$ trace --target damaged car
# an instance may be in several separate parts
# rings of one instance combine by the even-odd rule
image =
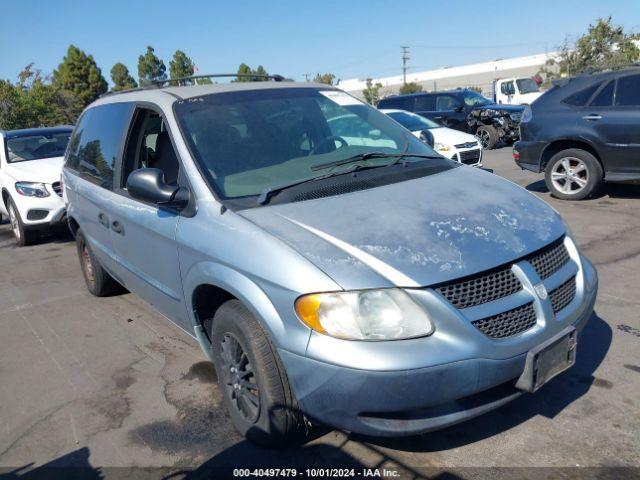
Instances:
[[[534,392],[574,364],[582,330],[592,314],[598,283],[596,270],[580,250],[558,213],[536,196],[498,176],[444,158],[387,115],[326,84],[284,81],[279,76],[268,80],[137,89],[109,94],[92,103],[79,119],[68,148],[63,174],[69,225],[76,239],[80,264],[88,290],[96,296],[110,295],[121,285],[140,296],[197,341],[216,369],[221,396],[235,427],[254,443],[272,445],[296,438],[311,425],[323,424],[357,433],[382,436],[411,435],[446,427],[497,408],[527,392]]]
[[[458,89],[444,92],[423,92],[405,95],[397,95],[384,98],[378,104],[378,109],[401,109],[415,113],[437,122],[446,127],[460,130],[475,135],[485,150],[491,149],[500,144],[511,144],[519,139],[519,131],[518,127],[524,107],[520,105],[510,105],[498,104],[486,98],[474,90],[468,89]]]

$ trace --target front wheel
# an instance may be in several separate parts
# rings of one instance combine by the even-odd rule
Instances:
[[[603,180],[603,169],[597,159],[589,152],[579,149],[566,149],[554,155],[548,163],[545,169],[545,182],[552,195],[558,198],[566,200],[582,200],[594,194],[601,185]]]
[[[265,446],[276,446],[294,438],[301,432],[301,418],[284,370],[271,343],[259,323],[243,304],[237,300],[230,300],[219,308],[211,322],[206,322],[212,343],[214,355],[214,362],[221,391],[232,421],[237,430],[253,443]]]
[[[10,223],[16,244],[21,247],[35,243],[39,237],[39,233],[34,230],[27,229],[24,224],[17,208],[13,200],[8,196],[6,205]]]
[[[489,125],[481,125],[476,131],[475,136],[479,141],[483,149],[488,150],[493,149],[497,143],[499,138],[498,131],[493,126]]]

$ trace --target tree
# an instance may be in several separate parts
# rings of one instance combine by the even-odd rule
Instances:
[[[153,47],[148,46],[145,54],[138,57],[138,72],[139,84],[142,86],[146,86],[151,84],[155,81],[162,81],[166,80],[166,67],[163,61],[155,55]]]
[[[0,129],[14,129],[56,125],[64,123],[74,123],[76,113],[74,108],[78,101],[67,92],[60,90],[51,85],[47,80],[43,78],[39,70],[32,70],[33,64],[29,64],[19,75],[19,81],[15,84],[5,80],[0,80]]]
[[[191,58],[188,57],[184,51],[178,50],[174,54],[172,59],[169,63],[170,78],[173,79],[192,76],[194,75],[195,65]]]
[[[118,91],[135,88],[138,86],[136,81],[130,74],[128,69],[123,63],[117,62],[112,68],[110,72],[112,81],[114,84],[113,91]]]
[[[330,73],[325,73],[323,74],[317,73],[313,79],[313,82],[318,83],[324,83],[329,85],[333,85],[336,78],[334,74]]]
[[[556,58],[548,60],[540,72],[546,78],[548,83],[555,78],[567,76],[571,76],[590,71],[623,67],[640,59],[640,50],[633,41],[636,36],[625,33],[622,26],[612,24],[612,17],[605,18],[598,18],[595,25],[589,25],[587,33],[581,37],[572,46],[568,40],[559,48],[560,52]]]
[[[379,92],[383,85],[379,82],[373,83],[371,78],[366,78],[366,87],[362,93],[366,102],[372,105],[376,106],[380,98]]]
[[[403,84],[400,88],[399,91],[400,94],[408,94],[422,92],[423,88],[420,84],[413,82]]]
[[[250,66],[242,62],[238,67],[237,74],[242,75],[231,81],[233,82],[244,82],[259,81],[263,81],[268,80],[264,76],[268,75],[266,69],[261,65],[258,66],[256,70],[252,70]]]
[[[75,104],[72,108],[77,116],[87,105],[95,100],[108,89],[108,85],[92,56],[87,54],[75,46],[70,45],[65,56],[59,66],[53,73],[53,79],[52,84],[55,89],[62,91],[64,95],[71,97],[75,100]]]

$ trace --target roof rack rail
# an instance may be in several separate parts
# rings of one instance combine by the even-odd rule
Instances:
[[[220,73],[218,74],[206,74],[183,77],[171,79],[157,80],[151,82],[150,84],[129,89],[107,92],[101,95],[100,98],[108,96],[136,91],[140,91],[165,88],[172,86],[182,86],[189,85],[187,81],[195,81],[199,79],[210,78],[241,78],[260,79],[271,80],[276,82],[289,81],[294,81],[286,78],[284,76],[276,74],[271,75],[249,74],[227,73]]]
[[[287,80],[281,75],[276,74],[272,75],[249,74],[227,73],[220,73],[216,74],[205,74],[182,77],[171,79],[157,80],[152,82],[155,86],[161,87],[166,85],[170,85],[175,82],[179,86],[186,84],[186,82],[206,78],[237,78],[264,79],[279,82]]]

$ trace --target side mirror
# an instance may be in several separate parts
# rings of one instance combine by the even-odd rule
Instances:
[[[454,109],[455,112],[462,112],[464,110],[464,106],[462,105],[457,105]]]
[[[424,143],[428,145],[433,148],[434,146],[434,140],[433,133],[428,129],[426,129],[420,132],[420,140]]]
[[[169,206],[178,209],[182,209],[186,207],[189,202],[190,194],[188,188],[171,186],[165,183],[163,170],[155,168],[141,168],[134,171],[128,176],[126,186],[129,193],[132,197],[143,201],[159,205]]]

